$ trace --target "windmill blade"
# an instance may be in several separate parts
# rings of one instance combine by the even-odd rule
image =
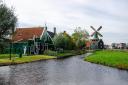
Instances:
[[[91,35],[91,37],[95,35],[94,34],[97,32],[93,32]]]
[[[93,26],[90,26],[95,32],[96,30]]]
[[[101,37],[103,37],[103,35],[98,32],[96,33]]]
[[[103,27],[101,26],[96,30],[98,31]]]

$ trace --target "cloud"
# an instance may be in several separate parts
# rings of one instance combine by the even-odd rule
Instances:
[[[122,39],[121,37],[125,38],[124,37],[126,36],[121,36],[123,33],[123,35],[127,35],[128,33],[128,24],[127,26],[128,18],[128,10],[127,12],[128,4],[128,0],[5,0],[5,2],[9,7],[13,6],[18,17],[19,22],[18,22],[20,27],[29,26],[44,26],[45,23],[47,23],[49,27],[50,30],[52,30],[55,25],[58,29],[56,30],[59,32],[66,30],[71,34],[76,26],[80,26],[87,29],[91,34],[93,31],[90,27],[90,25],[92,25],[96,28],[98,28],[101,24],[103,27],[100,32],[104,34],[105,36],[106,41],[112,41],[115,39],[123,41],[127,41],[128,39]],[[115,38],[115,36],[114,35],[108,36],[105,35],[109,35],[110,32],[110,34],[113,33],[118,34],[119,38],[120,39]],[[109,38],[109,37],[114,37],[110,39]]]

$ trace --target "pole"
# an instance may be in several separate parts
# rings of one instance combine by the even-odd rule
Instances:
[[[11,53],[12,43],[10,41],[10,61],[11,59]]]

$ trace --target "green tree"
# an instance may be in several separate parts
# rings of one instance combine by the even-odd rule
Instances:
[[[65,31],[64,33],[60,33],[55,36],[53,40],[54,42],[55,47],[58,48],[63,48],[65,50],[69,50],[73,49],[75,44],[74,43],[71,37],[70,35],[69,37],[69,33],[68,35]]]
[[[85,47],[86,40],[82,40],[78,39],[76,42],[76,45],[77,49],[81,49]]]
[[[12,8],[8,8],[5,3],[4,4],[1,0],[0,5],[0,51],[2,51],[5,45],[5,41],[7,41],[7,37],[9,37],[14,31],[15,25],[16,27],[17,17],[15,16],[14,9]]]
[[[73,41],[74,41],[77,48],[77,49],[81,49],[85,47],[86,40],[87,42],[89,39],[89,34],[85,29],[83,30],[82,31],[81,27],[79,27],[75,29],[73,34],[72,35]]]

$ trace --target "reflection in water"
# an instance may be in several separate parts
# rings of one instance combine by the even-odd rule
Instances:
[[[86,55],[80,55],[82,56],[77,56],[64,59],[56,60],[50,60],[35,62],[31,63],[23,64],[12,66],[8,66],[0,67],[0,85],[128,85],[128,72],[103,66],[89,63],[90,62],[84,62],[82,58]]]

